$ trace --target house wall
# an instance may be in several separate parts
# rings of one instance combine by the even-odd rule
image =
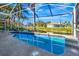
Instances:
[[[47,25],[48,28],[53,28],[55,26],[51,25]]]
[[[76,37],[79,38],[79,3],[77,3],[76,10]]]
[[[55,24],[51,24],[53,25],[48,25],[46,26],[50,28],[59,27],[64,27],[64,25],[61,25],[57,24],[59,25]]]
[[[76,36],[79,40],[79,31],[77,31]]]

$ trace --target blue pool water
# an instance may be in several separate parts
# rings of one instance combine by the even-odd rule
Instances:
[[[51,53],[58,54],[64,54],[65,42],[65,38],[63,37],[53,36],[43,35],[39,35],[35,34],[37,35],[33,34],[21,33],[15,33],[15,36],[16,38],[25,42],[29,42],[27,43],[34,46],[36,46],[45,50]]]

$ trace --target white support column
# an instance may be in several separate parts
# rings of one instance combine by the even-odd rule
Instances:
[[[73,15],[74,18],[73,19],[73,32],[75,39],[76,37],[76,8],[73,8],[74,17]]]

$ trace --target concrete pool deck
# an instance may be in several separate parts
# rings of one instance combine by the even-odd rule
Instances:
[[[55,54],[52,54],[40,48],[29,45],[24,42],[20,40],[17,40],[17,39],[13,37],[13,35],[8,32],[4,31],[6,32],[0,31],[0,56],[30,56],[34,55],[34,52],[36,52],[36,55],[41,56],[52,56]],[[72,48],[68,47],[67,48],[66,46],[64,55],[67,56],[78,56],[79,54],[79,49]]]

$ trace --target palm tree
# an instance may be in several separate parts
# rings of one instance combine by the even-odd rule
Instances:
[[[42,21],[39,21],[35,23],[38,24],[38,27],[46,27],[46,23]]]
[[[22,13],[17,11],[23,10],[22,9],[22,7],[20,3],[17,3],[15,7],[13,12],[19,12],[13,15],[16,16],[18,20],[18,23],[17,23],[19,26],[17,26],[19,31],[20,21],[21,17],[22,17]]]
[[[23,14],[23,12],[28,13],[28,11],[21,11],[22,10],[23,10],[22,6],[23,7],[21,3],[17,3],[17,4],[14,11],[15,12],[17,12],[19,13],[17,13],[14,15],[18,18],[18,22],[20,27],[23,27],[21,26],[20,25],[21,22],[20,22],[22,19],[22,23],[23,25],[23,21],[26,19],[28,19],[28,17]],[[18,31],[19,29],[19,28],[18,26]],[[21,12],[19,12],[17,11],[19,11]]]
[[[36,30],[36,23],[35,25],[36,20],[36,16],[35,13],[36,15],[35,10],[35,3],[32,3],[30,6],[30,8],[33,12],[34,20],[33,29]]]
[[[33,26],[34,30],[36,30],[36,26],[35,21],[36,23],[36,17],[37,17],[39,21],[39,18],[37,14],[35,12],[35,3],[31,3],[33,4],[28,4],[28,6],[33,12],[34,19],[34,23]],[[15,14],[18,18],[18,22],[20,23],[20,19],[21,21],[23,18],[22,24],[24,20],[24,19],[28,19],[28,17],[23,15],[23,12],[28,13],[28,11],[23,11],[19,12]],[[15,12],[19,11],[23,9],[22,6],[22,4],[18,3],[17,4],[15,8]],[[19,26],[20,26],[21,25],[19,25]]]
[[[24,20],[28,20],[30,19],[25,16],[22,16],[22,20],[23,18],[22,23],[23,25]],[[22,27],[22,26],[21,25],[21,27]],[[26,28],[27,28],[27,27],[26,26]]]
[[[38,22],[39,20],[40,22],[39,17],[36,13],[35,10],[35,3],[33,3],[29,5],[29,7],[32,11],[33,12],[34,20],[33,29],[36,30],[36,25],[37,27],[36,20],[36,16],[38,18]]]

